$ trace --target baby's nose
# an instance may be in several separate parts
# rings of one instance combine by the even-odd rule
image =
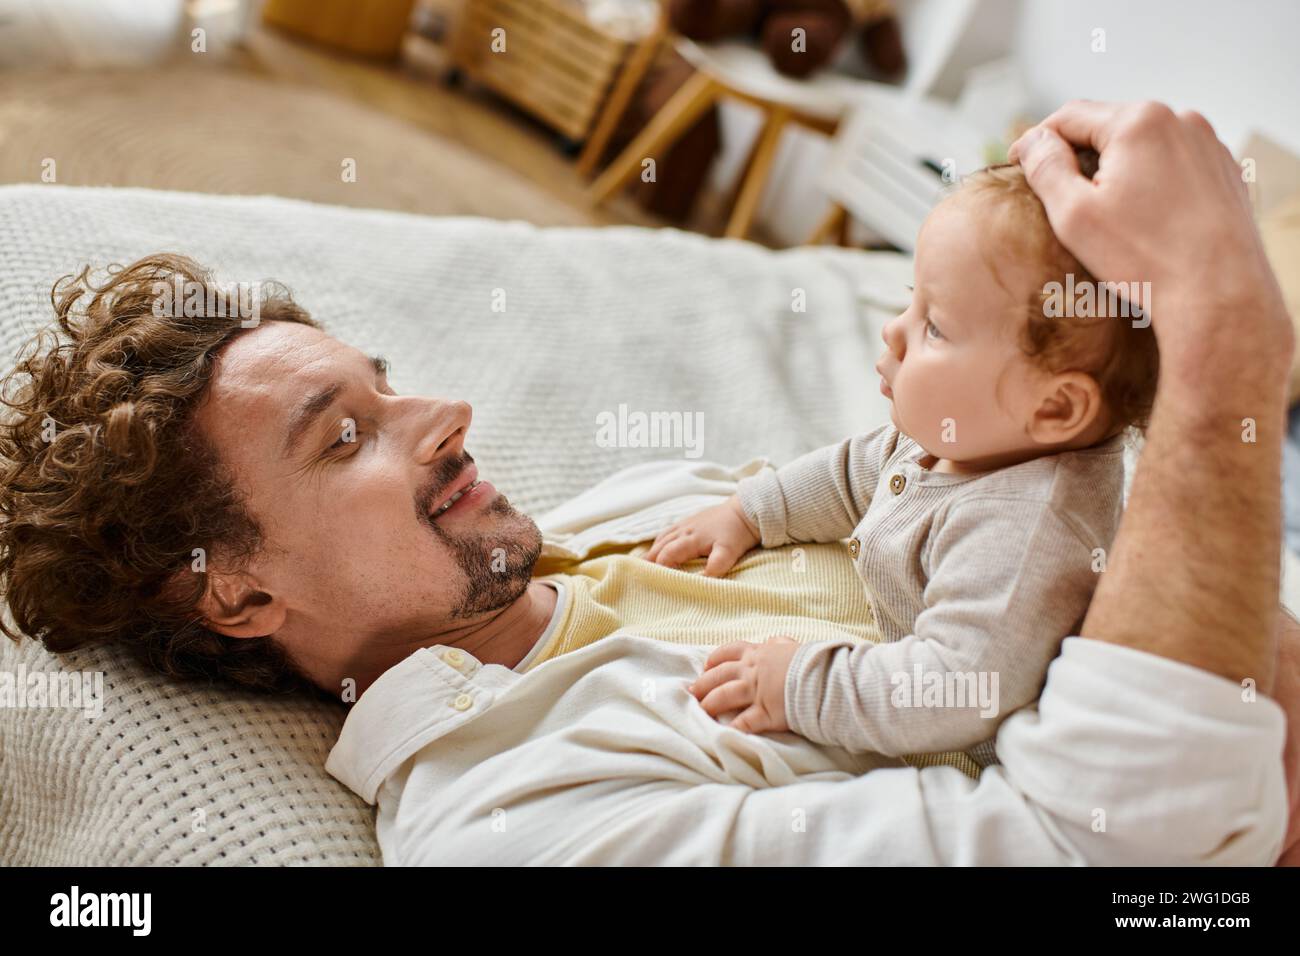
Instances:
[[[898,358],[902,359],[905,339],[899,332],[897,318],[885,323],[882,329],[882,340],[889,350]]]

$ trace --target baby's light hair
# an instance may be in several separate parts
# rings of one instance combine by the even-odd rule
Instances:
[[[1038,264],[1037,282],[1028,292],[1020,343],[1026,355],[1049,372],[1084,371],[1097,381],[1115,432],[1129,425],[1143,431],[1148,423],[1157,385],[1159,359],[1155,336],[1148,322],[1135,323],[1130,317],[1088,317],[1048,315],[1049,284],[1067,285],[1067,275],[1073,275],[1073,288],[1083,288],[1086,282],[1099,291],[1096,280],[1055,236],[1042,203],[1030,187],[1020,165],[989,166],[964,178],[953,196],[991,203],[991,214],[985,218],[985,257],[998,280],[1016,297],[1026,292],[1011,288],[1000,273],[996,251],[1009,250],[1025,262]],[[1091,179],[1097,167],[1095,151],[1078,150],[1081,171]]]

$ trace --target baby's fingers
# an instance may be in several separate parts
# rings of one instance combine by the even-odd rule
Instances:
[[[706,694],[701,701],[701,705],[705,711],[715,718],[727,713],[747,708],[754,703],[755,697],[753,687],[747,680],[732,680]]]
[[[702,698],[714,689],[729,681],[737,679],[742,671],[742,665],[737,661],[709,667],[687,688],[696,698]]]
[[[720,664],[730,661],[739,661],[747,650],[753,646],[750,642],[743,641],[734,641],[716,648],[711,652],[705,663],[706,670],[715,668]]]
[[[716,542],[709,554],[704,573],[709,576],[723,576],[735,565],[738,554],[736,547]]]
[[[753,704],[736,717],[730,724],[732,728],[744,733],[757,734],[765,733],[772,728],[772,724],[765,710],[757,704]]]
[[[675,538],[679,532],[678,526],[672,526],[660,533],[654,540],[650,549],[644,556],[646,560],[655,561],[658,555],[666,544]]]
[[[683,535],[666,542],[655,558],[656,563],[669,567],[675,567],[700,555],[702,551],[699,541],[688,535]]]

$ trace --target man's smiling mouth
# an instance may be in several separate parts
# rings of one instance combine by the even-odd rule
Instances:
[[[438,507],[431,512],[430,517],[435,519],[447,511],[464,495],[474,490],[481,483],[481,479],[474,479],[471,483],[453,494]]]
[[[463,511],[476,509],[497,498],[497,493],[491,483],[479,478],[477,467],[467,454],[461,468],[443,485],[424,512],[429,523],[440,523],[439,519],[451,512],[458,514]]]

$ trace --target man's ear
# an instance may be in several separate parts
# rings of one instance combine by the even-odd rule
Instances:
[[[255,578],[247,572],[231,572],[209,569],[207,590],[198,605],[204,627],[229,637],[242,638],[260,637],[275,634],[284,624],[286,612],[283,602],[273,595],[260,588]]]
[[[1029,436],[1038,444],[1057,445],[1066,444],[1093,430],[1102,415],[1102,402],[1100,386],[1092,376],[1078,370],[1050,375],[1039,394],[1039,403],[1028,425]]]

